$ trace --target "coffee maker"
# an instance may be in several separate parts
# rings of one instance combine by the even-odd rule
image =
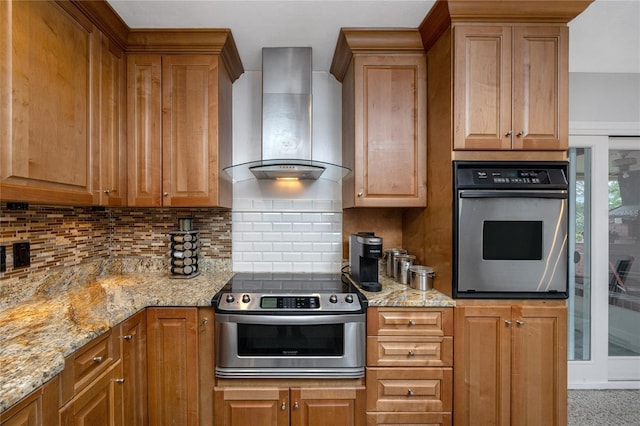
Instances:
[[[382,238],[375,236],[374,232],[358,232],[360,233],[350,235],[349,246],[349,257],[351,269],[351,277],[363,290],[376,292],[381,290],[381,285],[378,281],[378,262],[380,257],[382,257]]]

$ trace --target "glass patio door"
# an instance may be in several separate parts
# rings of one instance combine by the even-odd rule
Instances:
[[[608,336],[609,380],[640,380],[640,158],[640,138],[611,138],[609,146],[608,217],[608,256],[607,263],[609,268],[608,295]]]

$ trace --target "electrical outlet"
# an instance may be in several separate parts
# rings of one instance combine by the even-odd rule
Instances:
[[[23,267],[30,266],[30,246],[29,242],[19,242],[13,244],[13,258],[14,268],[19,268]]]
[[[0,272],[5,272],[6,270],[6,250],[5,246],[0,246]]]

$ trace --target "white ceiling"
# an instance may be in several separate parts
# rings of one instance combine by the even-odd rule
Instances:
[[[312,46],[314,70],[328,72],[340,27],[418,27],[434,3],[433,0],[191,0],[107,0],[130,28],[230,28],[237,45],[245,70],[261,70],[261,47],[296,46]],[[570,24],[570,72],[631,72],[640,73],[640,0],[597,0],[587,10]]]

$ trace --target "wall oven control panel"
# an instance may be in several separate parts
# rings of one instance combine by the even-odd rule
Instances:
[[[567,185],[566,168],[549,164],[547,168],[543,165],[531,166],[513,164],[509,164],[488,166],[485,164],[472,163],[470,164],[459,164],[456,173],[456,187],[459,189],[482,188],[493,188],[497,189],[504,188],[518,189],[521,188],[530,189],[534,188],[541,189],[553,189],[560,188],[564,189]]]

